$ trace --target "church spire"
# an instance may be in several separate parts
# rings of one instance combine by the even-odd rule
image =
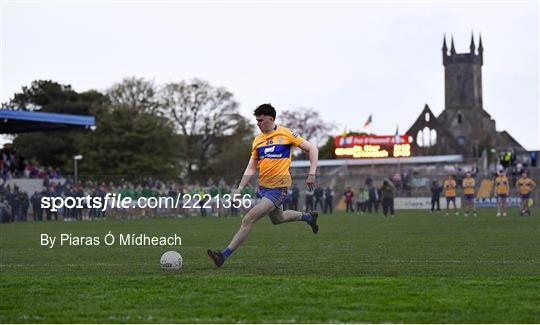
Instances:
[[[473,32],[471,32],[471,36],[470,51],[471,54],[474,54],[475,50],[474,36]]]
[[[443,55],[447,55],[448,53],[448,49],[447,47],[445,33],[443,36],[443,48],[442,46]]]
[[[451,37],[451,48],[450,52],[452,56],[453,55],[457,53],[456,52],[454,44],[453,35]]]
[[[480,33],[479,44],[478,51],[478,55],[480,58],[480,63],[483,64],[483,47],[482,42],[481,35]]]
[[[483,50],[482,41],[481,35],[480,33],[479,44],[478,50],[479,54],[482,54]]]

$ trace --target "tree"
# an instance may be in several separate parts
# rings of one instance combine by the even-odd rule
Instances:
[[[84,156],[84,160],[80,165],[81,174],[104,176],[118,175],[123,176],[178,176],[181,166],[177,149],[179,140],[175,133],[173,125],[167,118],[131,107],[112,107],[101,111],[96,115],[97,127],[95,131],[84,139],[80,153]]]
[[[81,115],[90,115],[93,106],[99,106],[108,101],[103,94],[96,91],[90,91],[79,94],[68,85],[64,85],[48,80],[38,80],[32,82],[30,87],[23,86],[21,93],[16,93],[10,101],[2,106],[18,110],[28,110],[42,112],[59,113]],[[71,130],[67,131],[27,133],[17,135],[13,141],[13,145],[21,156],[36,161],[40,164],[47,166],[59,167],[63,172],[72,170],[72,159],[73,155],[79,154],[81,139],[91,131],[88,130]]]
[[[297,108],[299,109],[286,110],[277,115],[277,119],[282,121],[282,124],[299,134],[305,139],[319,146],[326,138],[331,130],[335,128],[334,124],[331,122],[326,122],[322,120],[318,111],[311,108]],[[300,158],[307,159],[307,154],[303,152],[299,155]]]
[[[214,87],[207,82],[199,79],[166,84],[161,91],[161,108],[164,114],[173,120],[183,142],[183,157],[186,162],[186,173],[188,177],[199,175],[207,175],[211,172],[210,167],[215,156],[222,150],[229,150],[225,147],[220,147],[217,140],[223,137],[232,135],[244,118],[238,112],[238,104],[234,99],[233,94],[223,87]]]
[[[282,124],[299,134],[307,140],[315,144],[319,144],[326,139],[328,133],[335,127],[333,123],[323,121],[318,111],[311,108],[297,108],[299,109],[286,110],[278,114],[277,118],[282,121]]]
[[[225,136],[217,139],[216,146],[221,149],[214,157],[210,163],[209,168],[211,174],[216,176],[215,179],[223,178],[229,185],[239,181],[244,171],[251,154],[251,149],[254,133],[254,126],[245,118],[241,117],[230,136]]]
[[[9,106],[51,112],[92,115],[96,118],[96,131],[80,130],[29,133],[17,135],[13,143],[19,154],[36,161],[39,165],[59,167],[65,176],[73,173],[73,155],[82,154],[84,158],[79,165],[80,176],[89,175],[95,176],[112,175],[178,175],[180,170],[178,150],[179,139],[175,132],[174,125],[166,118],[158,114],[141,108],[147,100],[142,94],[131,93],[139,100],[128,102],[117,99],[122,97],[108,97],[96,91],[77,93],[68,86],[49,81],[34,81],[31,87],[23,87],[23,91],[15,95]]]
[[[10,101],[1,105],[6,109],[44,112],[55,113],[60,113],[80,115],[89,115],[91,105],[96,101],[103,101],[107,99],[99,92],[91,91],[87,92],[82,96],[73,90],[70,85],[63,85],[50,80],[37,80],[32,82],[30,87],[23,86],[21,93],[16,93]]]
[[[335,137],[329,136],[326,141],[324,145],[322,145],[319,149],[319,159],[334,159],[336,158],[334,150],[335,149],[334,138]]]
[[[115,106],[120,107],[118,106],[129,107],[135,109],[139,109],[146,112],[153,113],[158,112],[159,106],[159,102],[157,98],[157,91],[156,87],[152,81],[149,81],[142,78],[130,77],[124,79],[120,82],[115,84],[107,90],[107,95],[110,100]]]

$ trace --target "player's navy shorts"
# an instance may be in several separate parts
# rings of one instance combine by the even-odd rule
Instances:
[[[464,194],[464,199],[468,201],[473,200],[474,200],[474,194]]]
[[[287,192],[287,187],[273,188],[266,188],[268,187],[259,186],[259,188],[257,194],[257,198],[262,199],[262,198],[266,198],[270,200],[277,208],[280,208],[285,200],[287,196],[288,190]]]
[[[450,202],[454,202],[455,204],[456,198],[455,196],[447,196],[446,198],[447,204]]]
[[[528,193],[526,194],[520,194],[520,198],[523,200],[528,200],[530,196],[530,194]]]
[[[503,200],[507,199],[508,195],[506,194],[497,194],[497,198]]]

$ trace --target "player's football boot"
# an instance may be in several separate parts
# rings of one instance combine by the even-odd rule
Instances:
[[[216,266],[217,267],[219,267],[223,265],[224,264],[225,258],[222,253],[218,250],[218,251],[207,250],[207,253],[208,255],[212,260]]]
[[[319,212],[313,211],[309,213],[313,218],[314,219],[310,222],[307,223],[311,226],[311,227],[314,234],[318,233],[319,227],[317,223],[318,213]]]

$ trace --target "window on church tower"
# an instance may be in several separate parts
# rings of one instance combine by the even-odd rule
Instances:
[[[458,124],[462,124],[462,116],[459,112],[457,116],[458,122]]]
[[[427,111],[425,114],[425,121],[428,122],[429,122],[430,118],[430,115]]]

